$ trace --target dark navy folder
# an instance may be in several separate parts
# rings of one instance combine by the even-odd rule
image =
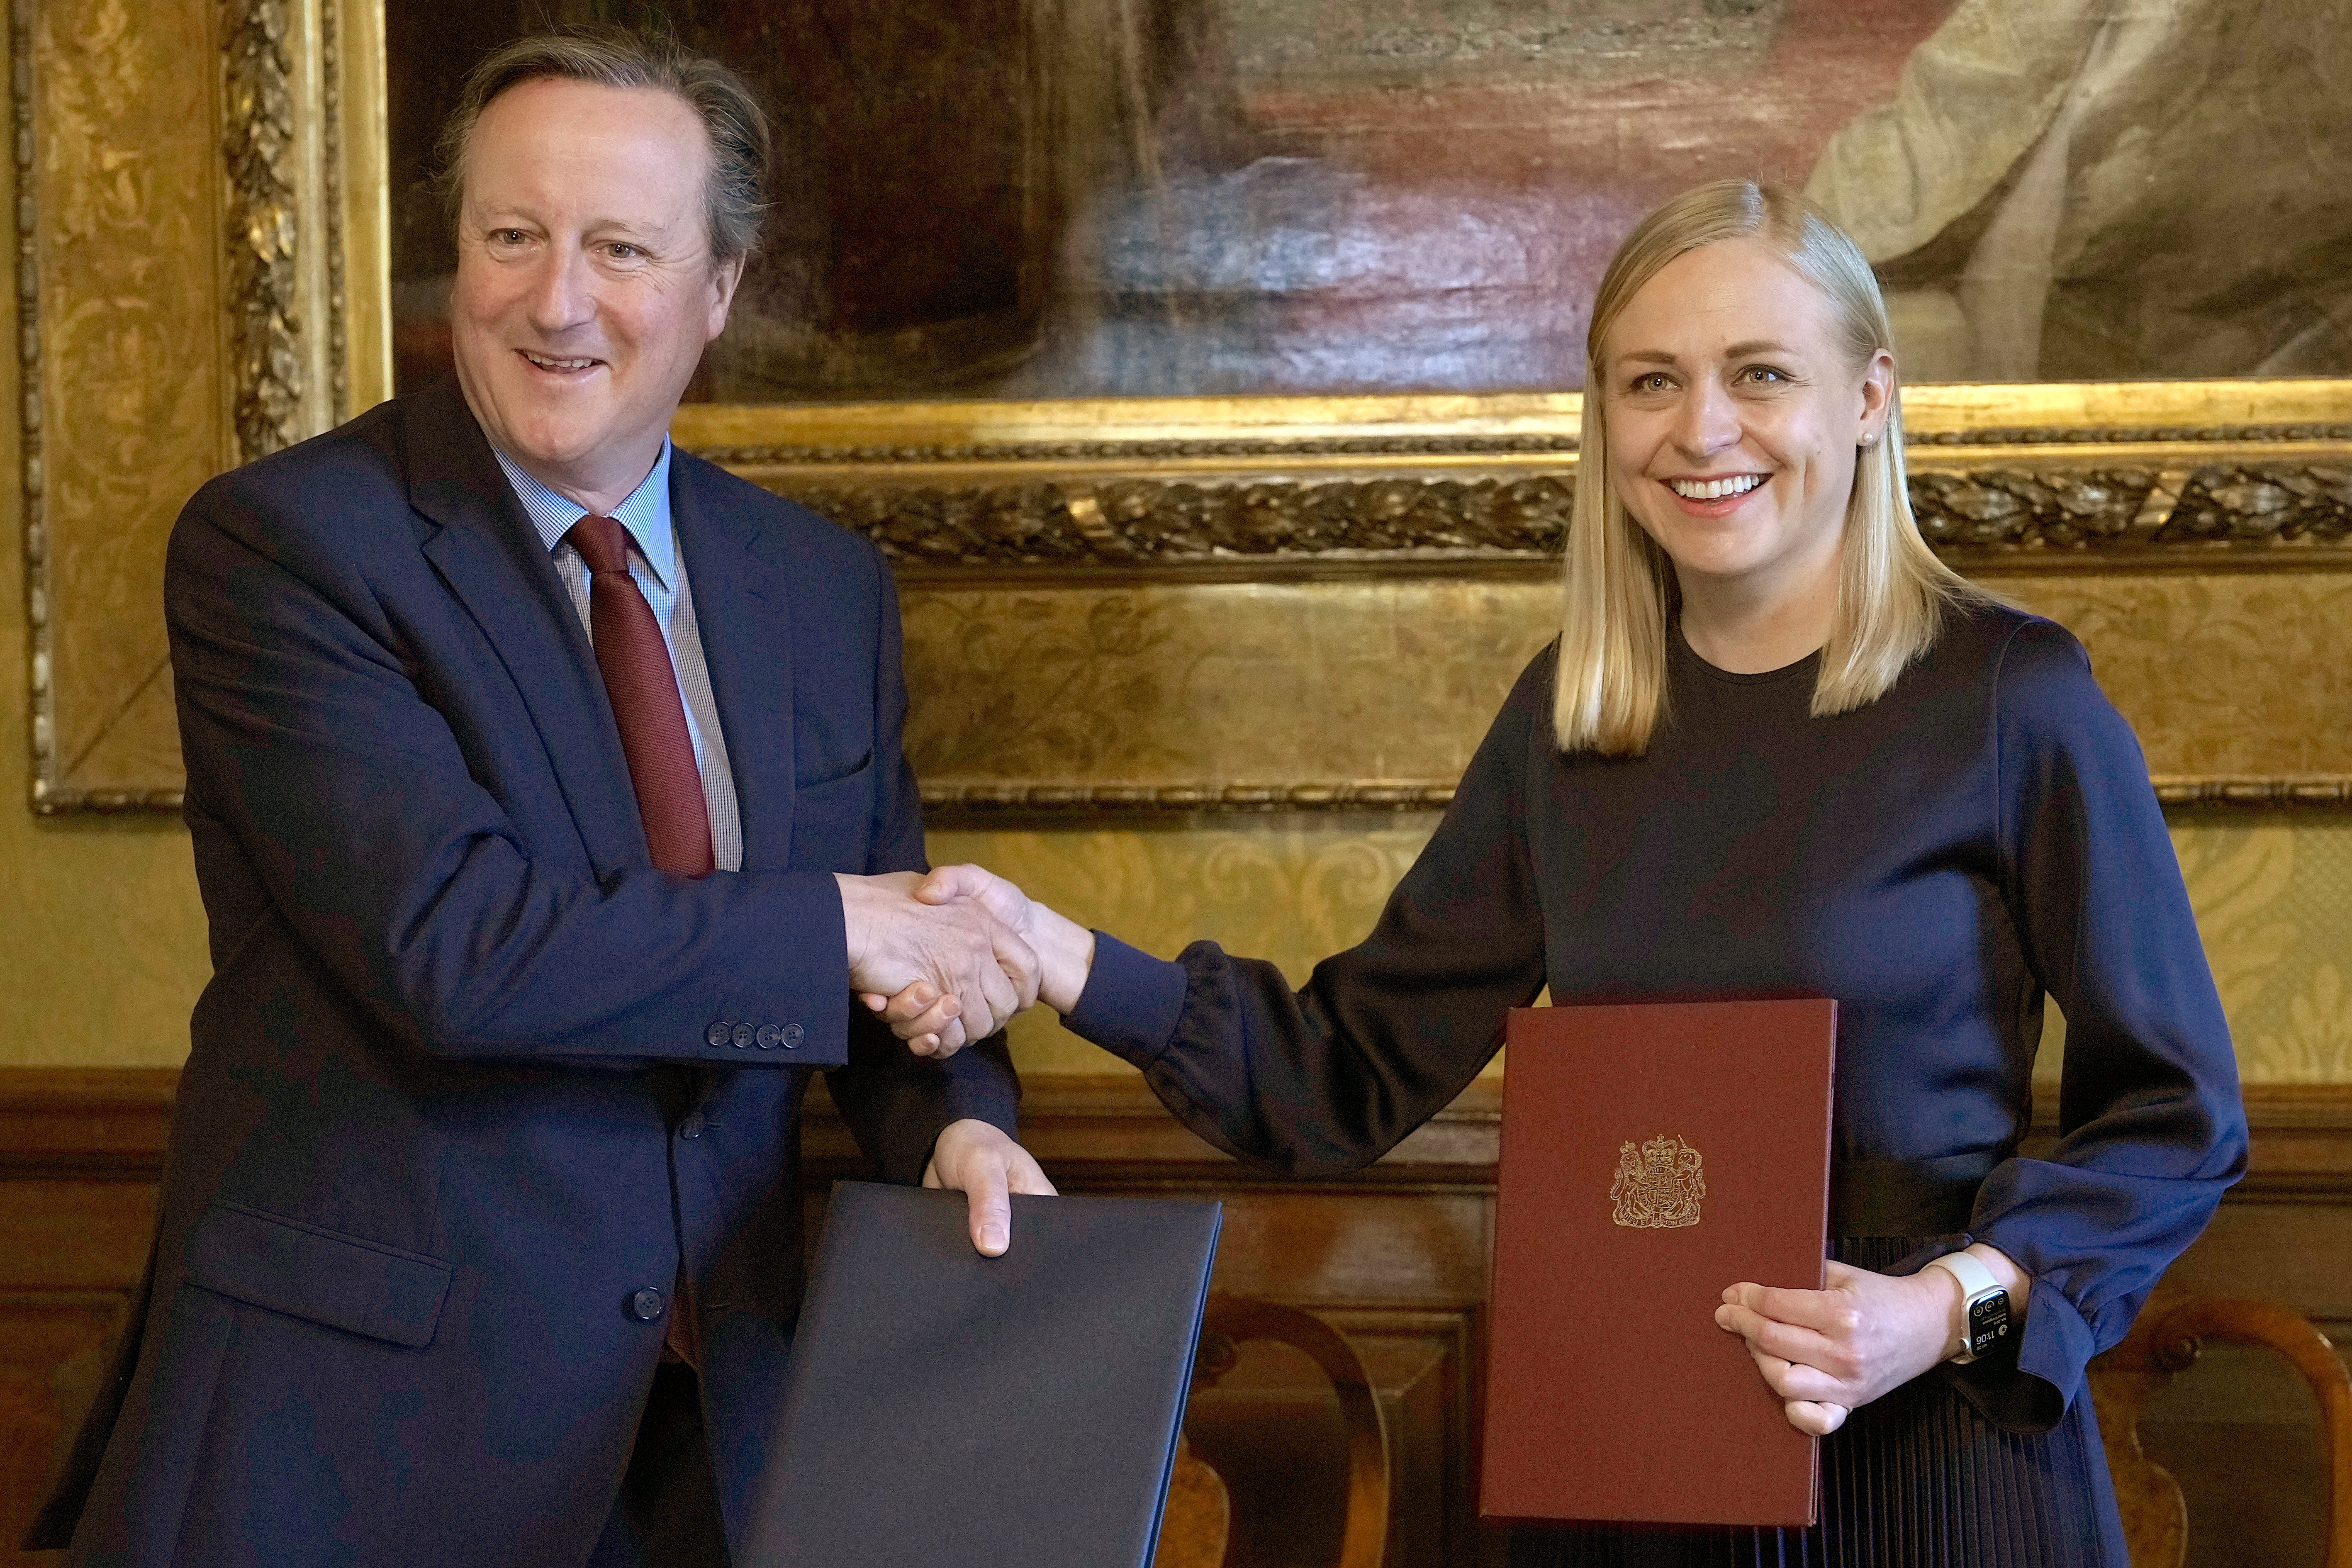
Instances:
[[[835,1185],[795,1337],[780,1424],[738,1563],[751,1568],[1148,1568],[1160,1527],[1221,1219],[1218,1203],[1099,1197],[1013,1197],[1011,1249],[996,1259],[973,1251],[962,1194],[863,1183]]]

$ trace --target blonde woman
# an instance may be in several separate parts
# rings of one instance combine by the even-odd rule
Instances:
[[[1134,1063],[1188,1126],[1240,1157],[1302,1174],[1340,1173],[1371,1161],[1453,1099],[1496,1051],[1506,1010],[1535,998],[1822,994],[1841,1003],[1829,1288],[1819,1292],[1727,1280],[1717,1323],[1743,1338],[1796,1426],[1826,1435],[1822,1523],[1812,1531],[1520,1530],[1513,1563],[2114,1564],[2127,1561],[2084,1377],[2243,1168],[2245,1134],[2230,1040],[2140,752],[2066,631],[1974,592],[1925,547],[1907,506],[1895,358],[1876,282],[1851,239],[1795,195],[1736,181],[1696,188],[1649,216],[1620,249],[1596,300],[1562,632],[1512,691],[1435,834],[1364,943],[1321,963],[1296,994],[1275,968],[1197,942],[1169,963],[1076,925],[975,867],[934,873],[927,897],[979,897],[1031,940],[1044,966],[1043,995],[1075,1030]],[[2069,1021],[2058,1150],[2051,1160],[2019,1158],[2045,994]],[[1987,1279],[2006,1293],[2012,1330],[1992,1352],[1961,1365],[1964,1300]],[[953,1038],[954,1000],[911,990],[886,1005],[895,1028],[924,1049]]]

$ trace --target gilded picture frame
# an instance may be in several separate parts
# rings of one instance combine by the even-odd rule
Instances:
[[[1549,634],[1551,571],[1577,451],[1574,393],[687,406],[674,427],[678,442],[873,538],[899,571],[914,707],[908,744],[938,815],[1441,805],[1510,677]],[[376,0],[152,0],[140,5],[13,0],[11,35],[35,811],[175,810],[181,786],[160,610],[162,546],[181,501],[205,476],[327,428],[390,392],[382,14]],[[2352,805],[2352,380],[1916,385],[1905,395],[1915,503],[1932,542],[1965,572],[2075,626],[2143,741],[2159,794],[2170,805]]]

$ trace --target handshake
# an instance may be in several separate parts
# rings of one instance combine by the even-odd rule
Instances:
[[[866,877],[840,875],[851,985],[869,1009],[878,1014],[917,1055],[943,1058],[1002,1027],[1013,1016],[1041,1001],[1063,1015],[1074,1009],[1093,960],[1093,933],[1024,894],[1018,887],[976,865],[942,867],[926,876],[911,872]]]

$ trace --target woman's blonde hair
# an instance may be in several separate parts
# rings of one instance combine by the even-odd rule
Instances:
[[[1622,245],[1599,286],[1588,337],[1588,364],[1573,514],[1565,552],[1565,602],[1556,682],[1555,731],[1560,750],[1630,757],[1643,753],[1664,710],[1669,629],[1678,600],[1671,561],[1629,513],[1610,476],[1602,357],[1605,336],[1630,300],[1672,260],[1700,247],[1738,238],[1760,239],[1819,289],[1833,307],[1843,350],[1856,366],[1894,346],[1884,301],[1870,266],[1852,238],[1804,197],[1778,186],[1728,179],[1689,189],[1648,215]],[[1810,710],[1817,718],[1844,712],[1878,700],[1933,645],[1945,607],[1989,599],[1942,563],[1923,541],[1908,503],[1899,395],[1894,389],[1882,437],[1860,450],[1845,524],[1837,604]]]

